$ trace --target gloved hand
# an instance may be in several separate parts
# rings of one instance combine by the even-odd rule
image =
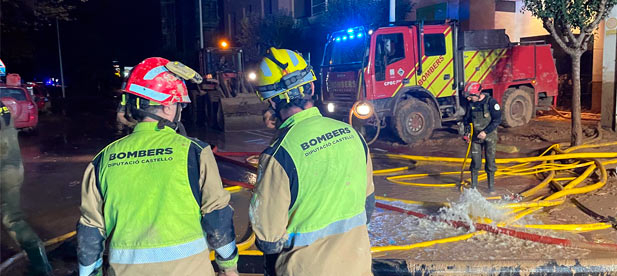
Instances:
[[[265,124],[267,128],[273,129],[276,128],[276,117],[274,113],[275,111],[271,109],[268,109],[263,115],[263,119]]]
[[[239,271],[238,273],[237,267],[232,267],[234,268],[228,268],[224,270],[219,271],[217,274],[217,276],[239,276]]]
[[[470,134],[469,133],[465,133],[462,138],[466,143],[469,143],[470,138]]]
[[[226,260],[221,259],[218,253],[217,252],[215,260],[219,268],[218,276],[238,276],[239,274],[238,270],[237,269],[237,264],[239,257],[239,256],[238,252],[237,247],[232,255],[234,256]],[[235,248],[235,243],[234,246]]]

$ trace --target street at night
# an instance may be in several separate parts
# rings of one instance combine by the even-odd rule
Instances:
[[[0,240],[0,275],[442,275],[617,275],[617,48],[617,0],[595,0],[577,4],[560,0],[471,0],[449,1],[393,0],[148,0],[126,1],[88,0],[0,0],[0,170],[2,226]]]

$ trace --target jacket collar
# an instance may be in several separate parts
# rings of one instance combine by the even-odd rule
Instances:
[[[281,129],[289,127],[290,127],[300,122],[309,118],[316,117],[320,117],[322,116],[317,107],[311,107],[311,108],[303,110],[293,115],[284,121],[282,125],[278,128]]]
[[[139,122],[135,127],[133,132],[148,131],[159,131],[175,133],[177,132],[171,128],[167,126],[166,126],[162,129],[158,129],[157,124],[159,123],[157,122]]]

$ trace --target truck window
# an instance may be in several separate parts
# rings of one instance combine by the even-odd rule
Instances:
[[[354,38],[356,39],[348,39],[342,40],[339,36],[339,41],[335,41],[328,44],[326,49],[324,61],[324,66],[334,65],[353,64],[359,64],[362,62],[362,58],[366,55],[364,41],[364,39]]]
[[[444,55],[446,54],[445,43],[445,38],[444,34],[424,34],[424,46],[425,56],[439,56]]]
[[[381,81],[385,80],[386,67],[391,64],[404,59],[405,57],[404,46],[403,33],[396,33],[394,34],[386,34],[380,35],[376,38],[375,59],[375,76],[377,81]]]

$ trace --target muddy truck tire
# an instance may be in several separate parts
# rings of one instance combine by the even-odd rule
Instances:
[[[436,124],[435,121],[435,113],[430,105],[420,100],[413,98],[402,101],[396,109],[392,122],[393,131],[404,143],[411,144],[424,140],[431,136]]]
[[[506,127],[518,127],[527,124],[532,118],[534,109],[531,95],[523,89],[513,88],[509,88],[503,96],[502,105],[503,110],[502,113],[502,125]]]

